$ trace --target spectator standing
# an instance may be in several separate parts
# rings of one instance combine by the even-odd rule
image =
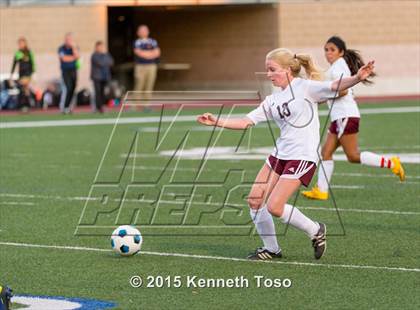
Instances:
[[[105,95],[104,91],[107,84],[111,79],[111,71],[110,69],[113,65],[114,61],[111,55],[106,51],[105,46],[103,41],[97,41],[95,45],[95,50],[91,57],[91,78],[93,82],[94,86],[95,96],[95,106],[97,112],[103,113],[103,106],[105,103]]]
[[[20,37],[18,40],[18,50],[14,56],[10,79],[12,80],[12,76],[17,66],[18,68],[18,76],[19,84],[21,88],[20,101],[19,99],[20,105],[25,111],[29,107],[30,97],[31,97],[30,88],[30,83],[32,75],[35,71],[35,65],[34,56],[33,52],[29,49],[27,39],[24,37]]]
[[[148,26],[144,25],[140,25],[137,30],[137,34],[138,38],[134,44],[135,66],[134,74],[135,80],[135,91],[144,91],[149,92],[153,91],[157,73],[157,66],[161,52],[159,47],[157,41],[149,37],[149,30]],[[145,94],[145,97],[148,98],[148,94]]]
[[[70,104],[72,100],[74,92],[76,88],[77,82],[77,70],[80,64],[79,61],[79,57],[80,57],[78,48],[75,43],[72,33],[67,33],[65,36],[64,44],[58,48],[58,52],[60,60],[60,64],[62,75],[62,77],[65,88],[63,92],[62,99],[60,103],[60,107],[63,113],[67,114],[71,112]]]

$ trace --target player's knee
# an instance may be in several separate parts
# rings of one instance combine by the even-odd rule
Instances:
[[[321,154],[322,160],[331,160],[332,158],[332,154],[325,149],[324,148],[321,150]]]
[[[261,206],[262,208],[263,200],[264,199],[258,198],[248,198],[247,201],[250,208],[256,210],[254,209],[259,209]]]
[[[285,204],[276,204],[268,203],[267,208],[270,214],[276,217],[281,217],[283,213],[284,205]]]
[[[251,209],[258,209],[262,207],[264,202],[264,188],[259,187],[261,186],[256,186],[254,185],[251,190],[247,198],[247,200],[248,204]]]
[[[360,163],[360,155],[357,153],[350,153],[352,154],[347,154],[347,158],[350,163]]]

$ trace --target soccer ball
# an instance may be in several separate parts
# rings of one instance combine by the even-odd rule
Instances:
[[[139,252],[143,241],[143,239],[139,230],[133,226],[127,225],[123,225],[114,230],[111,236],[111,245],[114,251],[119,254],[123,256],[130,256],[135,254]]]

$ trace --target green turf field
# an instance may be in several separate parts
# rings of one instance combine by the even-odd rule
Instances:
[[[277,221],[278,238],[285,257],[276,263],[257,263],[240,260],[262,243],[253,233],[245,197],[252,181],[264,161],[264,154],[258,152],[258,148],[271,146],[279,130],[263,124],[247,131],[210,130],[197,124],[188,117],[203,111],[189,109],[178,114],[186,119],[175,123],[155,121],[131,124],[0,129],[0,284],[8,283],[17,295],[41,295],[99,299],[116,303],[116,309],[239,309],[271,307],[275,309],[420,309],[420,303],[420,167],[418,163],[404,164],[408,179],[402,184],[390,171],[336,161],[333,192],[338,211],[331,200],[324,202],[308,201],[299,196],[296,203],[306,215],[328,224],[328,253],[319,261],[314,260],[310,242],[304,234]],[[399,113],[377,113],[361,116],[360,149],[381,153],[403,154],[418,161],[420,150],[420,115],[419,111]],[[111,251],[109,236],[116,225],[135,224],[144,234],[143,253],[129,258],[120,258]],[[233,278],[241,276],[249,279],[249,288],[195,288],[186,286],[186,276],[202,278]],[[147,281],[147,276],[182,276],[182,288],[132,288],[128,280],[135,274]],[[210,153],[208,161],[165,156],[163,150],[173,155],[196,148],[209,147],[228,147],[233,157],[215,160]],[[3,116],[0,122],[88,119],[91,115],[58,116]],[[291,279],[291,288],[257,288],[254,279],[257,274],[268,278]],[[411,107],[418,104],[394,103],[390,104],[361,105],[361,109]],[[159,113],[130,112],[122,113],[121,117],[157,117]],[[163,116],[173,116],[176,111],[168,110]],[[238,108],[233,113],[241,113],[251,109]],[[123,208],[118,208],[123,194],[125,201]],[[98,118],[117,117],[112,113]],[[246,159],[247,154],[253,154],[255,159]]]

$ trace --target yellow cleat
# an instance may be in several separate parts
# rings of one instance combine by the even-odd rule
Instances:
[[[401,163],[399,158],[397,157],[392,157],[391,160],[393,164],[392,172],[399,177],[401,182],[403,182],[405,179],[405,174],[404,169]]]
[[[303,191],[301,192],[303,196],[307,197],[306,198],[318,200],[327,200],[328,198],[328,192],[323,192],[316,186],[315,186],[309,191]]]

